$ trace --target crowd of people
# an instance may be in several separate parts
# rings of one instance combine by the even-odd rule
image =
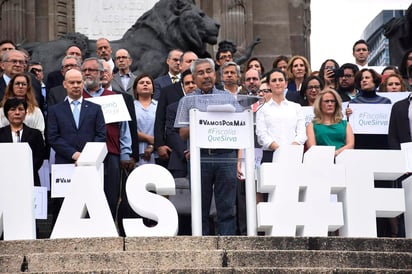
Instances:
[[[124,190],[127,176],[135,167],[150,163],[162,166],[170,171],[174,178],[189,178],[190,149],[187,143],[190,133],[188,125],[190,108],[199,107],[193,103],[197,100],[180,100],[188,96],[220,95],[237,107],[236,95],[248,95],[259,97],[259,101],[250,106],[256,117],[255,144],[257,165],[263,162],[272,162],[274,151],[285,145],[302,145],[307,149],[315,145],[335,146],[337,155],[346,149],[359,148],[358,143],[371,149],[376,148],[373,138],[366,140],[364,136],[355,136],[351,126],[344,116],[350,117],[352,112],[350,104],[391,104],[391,100],[375,92],[399,92],[412,90],[412,49],[406,52],[401,64],[390,66],[379,72],[368,66],[369,47],[365,40],[356,41],[353,47],[354,63],[348,62],[341,66],[333,59],[326,59],[318,70],[314,70],[304,56],[276,56],[268,73],[259,58],[253,57],[243,66],[238,65],[230,48],[219,48],[214,59],[208,58],[199,58],[194,52],[171,49],[165,61],[169,72],[156,78],[146,73],[135,75],[130,69],[133,60],[127,49],[120,49],[113,53],[109,40],[101,38],[96,41],[96,56],[84,59],[85,53],[75,45],[69,45],[61,62],[61,69],[50,73],[44,78],[42,65],[9,40],[0,41],[1,76],[0,81],[0,142],[28,142],[33,152],[34,185],[40,185],[38,171],[44,158],[55,164],[75,164],[87,142],[107,142],[108,154],[104,161],[104,189],[113,218],[117,223],[120,235],[124,235],[121,219],[137,216],[128,205]],[[242,151],[230,149],[201,148],[202,231],[204,235],[246,235],[245,192],[242,164]],[[399,143],[412,140],[408,113],[410,96],[404,100],[395,103],[391,116],[388,136],[384,136],[386,148],[399,149]],[[86,99],[95,97],[121,95],[132,120],[106,123],[100,106]],[[391,220],[391,227],[379,234],[385,236],[403,236],[396,220]],[[306,126],[302,106],[313,106],[314,120]],[[179,234],[190,234],[190,216],[180,223]],[[61,206],[62,199],[52,199],[52,213],[55,219]],[[256,193],[257,201],[262,202],[268,199],[261,193]],[[343,110],[341,102],[349,102],[349,106]],[[179,121],[175,121],[179,110]]]

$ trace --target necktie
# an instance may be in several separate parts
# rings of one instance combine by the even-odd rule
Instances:
[[[72,101],[73,107],[73,115],[77,129],[79,125],[79,119],[80,113],[79,106],[80,102],[78,101]]]
[[[17,130],[16,133],[16,137],[17,143],[20,143],[21,142],[20,131],[21,130]]]
[[[178,78],[177,76],[172,76],[171,79],[173,84],[177,82]]]

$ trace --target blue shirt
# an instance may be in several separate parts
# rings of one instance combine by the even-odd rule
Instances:
[[[206,93],[198,89],[184,97],[180,99],[174,126],[178,128],[183,127],[188,127],[189,123],[189,113],[190,109],[195,108],[201,111],[208,111],[211,107],[216,106],[228,105],[228,109],[229,108],[233,107],[233,111],[237,112],[241,112],[245,109],[240,105],[235,96],[233,96],[229,91],[219,90],[214,87],[210,92]]]
[[[145,109],[142,105],[138,100],[134,100],[136,118],[137,120],[137,128],[138,132],[141,132],[149,135],[154,136],[154,127],[157,105],[157,101],[153,100],[152,100],[150,105]],[[148,144],[147,142],[139,142],[139,151],[142,155],[144,151]]]

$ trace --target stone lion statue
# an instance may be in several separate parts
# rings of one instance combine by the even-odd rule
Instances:
[[[127,49],[133,58],[132,71],[136,73],[145,72],[150,74],[155,77],[166,73],[167,69],[164,62],[168,53],[171,49],[178,48],[184,51],[191,50],[201,57],[206,57],[210,56],[205,49],[207,44],[216,44],[220,26],[211,18],[205,15],[203,11],[198,8],[192,0],[160,0],[155,4],[153,8],[142,15],[130,29],[126,31],[122,38],[111,42],[113,52],[121,48]],[[89,40],[85,35],[78,33],[70,33],[59,39],[43,43],[38,42],[22,45],[31,55],[32,60],[40,61],[44,65],[45,73],[60,69],[60,64],[66,49],[69,45],[74,44],[78,45],[84,53],[84,58],[95,56],[95,40]]]

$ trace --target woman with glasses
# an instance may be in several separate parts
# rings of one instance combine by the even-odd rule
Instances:
[[[309,76],[303,81],[301,90],[300,91],[300,98],[299,102],[301,106],[313,106],[316,99],[320,91],[323,90],[324,86],[324,82],[322,80],[319,76]]]
[[[342,101],[337,92],[327,87],[326,89],[321,91],[315,101],[314,106],[314,117],[313,122],[309,123],[306,129],[307,141],[306,143],[308,148],[316,145],[331,146],[335,146],[335,156],[337,155],[346,149],[354,149],[354,133],[349,123],[343,119],[342,108]]]
[[[0,119],[0,128],[10,124],[5,115],[3,109],[4,104],[8,99],[13,97],[27,101],[27,113],[25,117],[24,122],[29,127],[37,129],[41,132],[44,138],[44,134],[45,126],[44,117],[39,107],[32,87],[31,78],[28,74],[24,73],[19,73],[12,77],[6,89],[5,94],[1,102]]]

